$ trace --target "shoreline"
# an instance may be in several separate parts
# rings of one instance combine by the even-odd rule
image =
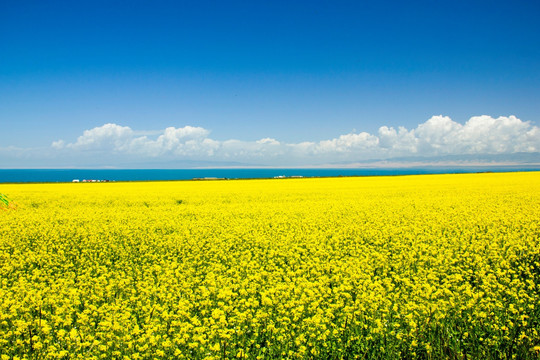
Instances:
[[[201,177],[181,179],[159,179],[109,180],[85,179],[77,181],[18,181],[0,182],[0,185],[45,184],[91,184],[116,183],[159,182],[192,181],[196,182],[219,181],[250,180],[290,180],[313,179],[344,178],[392,177],[407,176],[439,175],[482,174],[526,173],[529,172],[540,172],[540,168],[535,167],[530,169],[521,167],[518,169],[509,169],[506,171],[499,168],[491,170],[487,170],[476,171],[479,169],[472,169],[469,171],[459,171],[437,172],[404,173],[376,174],[361,174],[339,175],[314,175],[310,176],[296,175],[292,175],[288,176],[284,175],[259,177],[236,177],[232,178],[222,177]],[[111,170],[107,169],[106,171],[156,171],[164,170],[168,171],[183,170],[193,170],[191,169],[125,169]],[[62,169],[40,169],[40,171],[65,171]],[[389,171],[398,171],[398,169],[385,169]],[[96,169],[88,170],[89,171],[101,171]],[[37,170],[35,169],[20,169],[23,170]],[[86,170],[73,169],[77,171],[84,171]],[[421,171],[427,169],[417,169]],[[0,169],[1,171],[6,169]]]

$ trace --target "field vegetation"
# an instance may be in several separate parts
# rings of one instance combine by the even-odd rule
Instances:
[[[0,360],[15,359],[497,359],[540,359],[540,173],[528,173],[439,175],[390,177],[78,184],[24,184],[0,185],[0,192],[8,196],[12,205],[0,213]]]

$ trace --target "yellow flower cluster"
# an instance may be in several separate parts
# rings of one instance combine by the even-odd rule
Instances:
[[[24,184],[0,185],[0,190],[18,204],[16,208],[0,213],[0,359],[242,359],[375,358],[540,358],[540,172],[522,173],[350,178],[75,184]]]

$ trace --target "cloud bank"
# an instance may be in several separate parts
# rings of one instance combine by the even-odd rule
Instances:
[[[447,156],[491,154],[497,155],[540,152],[540,128],[513,116],[494,118],[486,115],[472,117],[463,125],[443,115],[433,117],[411,130],[401,127],[397,128],[382,126],[375,135],[365,132],[344,134],[336,138],[316,142],[284,143],[272,138],[264,138],[252,141],[234,140],[219,141],[211,138],[209,130],[200,127],[186,126],[178,128],[169,127],[161,131],[147,132],[155,135],[142,135],[129,127],[110,123],[86,131],[74,141],[60,140],[54,141],[49,149],[41,153],[42,157],[50,156],[70,162],[79,161],[81,167],[99,158],[102,165],[118,166],[135,162],[158,162],[190,161],[195,165],[200,162],[249,164],[267,166],[302,166],[374,160],[383,160],[406,157],[419,157],[434,158]],[[2,149],[0,156],[8,154],[17,154],[17,149]],[[33,157],[28,150],[18,149],[28,157]]]

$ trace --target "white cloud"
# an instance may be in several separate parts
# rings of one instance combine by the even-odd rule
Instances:
[[[329,140],[323,140],[316,145],[316,153],[344,153],[361,151],[377,149],[379,141],[378,137],[365,132],[362,132],[358,134],[353,133],[342,135],[337,138]]]
[[[403,127],[399,127],[397,131],[393,127],[381,126],[378,131],[379,145],[383,151],[401,153],[409,153],[413,154],[417,152],[418,140],[415,136],[414,131],[409,131]]]
[[[514,116],[494,118],[484,115],[470,118],[464,125],[452,121],[449,117],[435,116],[419,126],[414,130],[415,136],[418,140],[418,152],[428,155],[453,154],[496,154],[540,151],[540,140],[537,127],[533,126],[528,122],[524,122]]]
[[[280,142],[272,138],[265,138],[258,140],[257,143],[262,144],[276,145],[280,145]]]
[[[129,153],[152,157],[156,157],[171,154],[178,156],[193,156],[199,154],[211,155],[218,145],[212,140],[207,138],[208,130],[199,127],[186,126],[182,128],[167,127],[155,140],[150,139],[146,136],[139,137],[131,139],[124,145]]]
[[[234,140],[217,141],[211,138],[209,130],[199,127],[187,126],[179,128],[169,127],[160,131],[141,131],[111,123],[85,131],[75,142],[70,143],[64,140],[53,141],[51,148],[57,155],[69,152],[89,155],[106,152],[112,162],[117,157],[119,162],[130,159],[145,160],[159,159],[167,160],[232,161],[272,165],[305,165],[344,161],[359,161],[371,159],[386,159],[408,156],[428,156],[486,154],[510,154],[518,152],[540,152],[540,129],[529,122],[523,121],[514,116],[494,118],[486,115],[472,117],[464,124],[457,123],[447,116],[435,116],[420,124],[415,129],[397,128],[382,126],[375,135],[365,132],[344,134],[335,138],[316,142],[306,142],[287,144],[273,138],[264,138],[254,141]]]
[[[125,126],[125,127],[110,123],[89,130],[85,130],[81,136],[79,136],[76,142],[65,145],[68,148],[79,150],[88,150],[92,149],[97,150],[125,150],[124,145],[131,140],[133,133],[130,127]],[[54,146],[64,145],[63,139],[52,143],[54,148]]]
[[[59,141],[54,141],[51,146],[52,148],[57,149],[61,149],[65,146],[65,142],[62,140],[57,140]]]

